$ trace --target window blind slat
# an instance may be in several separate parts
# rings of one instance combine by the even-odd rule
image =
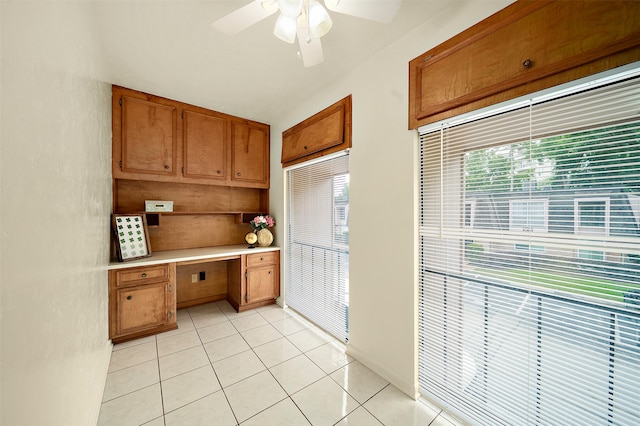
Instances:
[[[506,424],[533,425],[636,424],[640,418],[640,408],[635,402],[640,389],[640,78],[626,76],[624,80],[608,79],[605,85],[592,85],[570,94],[565,89],[561,96],[531,97],[529,104],[510,111],[501,106],[499,115],[484,114],[482,119],[432,128],[420,134],[419,309],[419,381],[422,391],[474,424]]]

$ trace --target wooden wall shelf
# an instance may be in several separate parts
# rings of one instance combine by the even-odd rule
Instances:
[[[226,211],[209,211],[187,212],[176,211],[172,212],[152,212],[141,211],[137,212],[126,212],[133,214],[144,214],[147,218],[147,224],[149,227],[160,226],[161,216],[194,216],[217,215],[229,215],[234,216],[236,224],[247,224],[256,216],[263,215],[267,215],[268,213],[262,211],[250,212]]]
[[[153,252],[167,250],[235,244],[243,242],[245,234],[251,229],[249,223],[255,216],[267,214],[269,210],[269,190],[259,188],[227,187],[219,185],[210,185],[114,179],[114,213],[130,213],[145,214],[150,231],[150,241]],[[165,200],[173,202],[173,212],[145,212],[145,200]]]

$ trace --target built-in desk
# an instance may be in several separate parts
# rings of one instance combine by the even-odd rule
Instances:
[[[113,262],[109,264],[109,322],[110,338],[116,343],[177,328],[175,309],[226,299],[238,312],[274,303],[280,292],[279,267],[279,247],[257,247],[250,250],[247,245],[234,245],[155,252],[150,257],[124,262]]]

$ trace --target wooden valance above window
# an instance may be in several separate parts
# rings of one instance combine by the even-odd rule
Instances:
[[[640,1],[558,0],[519,0],[459,34],[412,60],[409,64],[409,129],[435,122],[614,68],[640,60]]]
[[[282,166],[286,167],[332,153],[351,148],[352,144],[352,109],[351,94],[341,100],[287,130],[282,133]]]

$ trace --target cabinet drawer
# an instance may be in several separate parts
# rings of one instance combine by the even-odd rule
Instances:
[[[257,254],[247,255],[247,267],[253,267],[261,265],[273,264],[276,263],[277,253],[275,252],[267,252],[265,253],[261,253]]]
[[[169,264],[123,269],[116,272],[116,286],[120,287],[130,285],[135,285],[158,282],[164,282],[169,281]]]

